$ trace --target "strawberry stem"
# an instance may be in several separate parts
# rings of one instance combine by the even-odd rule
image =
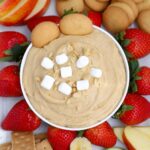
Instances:
[[[63,13],[62,18],[67,15],[72,14],[78,13],[76,10],[75,12],[73,8],[72,8],[68,10],[65,9],[64,11],[64,15]]]

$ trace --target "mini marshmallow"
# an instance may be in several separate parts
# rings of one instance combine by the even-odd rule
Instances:
[[[52,69],[54,67],[54,63],[50,58],[46,57],[44,57],[41,63],[41,66],[46,69]]]
[[[82,68],[86,67],[89,63],[89,58],[86,56],[79,56],[81,57],[77,60],[76,64],[77,68]]]
[[[58,91],[66,95],[70,95],[72,91],[72,87],[68,84],[64,82],[63,82],[59,85],[58,90]]]
[[[77,90],[80,91],[87,90],[89,87],[89,81],[87,80],[79,80],[81,81],[77,81]]]
[[[56,63],[60,65],[64,64],[68,61],[68,57],[64,52],[63,54],[57,55],[55,59],[56,59]]]
[[[52,77],[48,75],[45,75],[41,83],[41,86],[46,89],[49,90],[51,89],[55,81],[56,80]]]
[[[102,70],[100,69],[95,68],[91,68],[90,74],[92,74],[90,75],[96,78],[100,78],[102,75]]]
[[[69,65],[68,67],[63,67],[59,70],[61,70],[61,77],[64,78],[71,77],[72,75],[72,69]]]

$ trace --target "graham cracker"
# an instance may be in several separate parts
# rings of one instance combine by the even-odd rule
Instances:
[[[37,134],[33,137],[35,137],[35,144],[36,144],[42,141],[47,138],[47,134],[45,133],[39,133],[41,134]],[[1,144],[0,146],[0,150],[14,150],[10,148],[12,148],[12,143],[8,142],[10,143]],[[15,133],[15,132],[14,131],[14,133]]]
[[[0,145],[0,150],[11,150],[12,146],[11,143],[7,143]]]
[[[35,147],[35,140],[34,136],[32,132],[13,132],[12,135],[12,150],[36,150]]]
[[[45,140],[41,141],[41,142],[36,144],[36,150],[53,150],[50,144],[46,138]]]

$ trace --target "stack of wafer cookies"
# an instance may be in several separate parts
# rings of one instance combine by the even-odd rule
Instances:
[[[107,30],[113,33],[116,33],[124,30],[128,28],[128,26],[132,24],[134,22],[138,15],[138,8],[135,2],[130,0],[112,0],[111,3],[104,12],[103,15],[103,23]]]
[[[13,132],[12,135],[12,143],[8,143],[0,145],[0,150],[52,150],[52,148],[47,139],[46,140],[46,135],[45,133],[39,134],[34,136],[32,132]]]

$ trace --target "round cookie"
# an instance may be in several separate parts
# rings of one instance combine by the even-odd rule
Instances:
[[[103,16],[103,21],[102,21],[105,28],[109,31],[113,33],[117,33],[122,31],[128,28],[128,27],[130,23],[128,17],[128,16],[122,9],[118,7],[112,6],[110,8],[110,6],[104,11]]]
[[[150,9],[150,0],[145,0],[142,2],[137,4],[139,11],[140,12],[147,9]]]
[[[149,20],[150,16],[150,10],[146,10],[142,11],[139,15],[137,19],[137,21],[139,28],[140,28],[145,31],[145,32],[150,33],[150,18]]]
[[[84,10],[84,1],[82,0],[57,0],[56,2],[56,6],[57,14],[58,12],[59,16],[62,16],[63,15],[65,10],[68,10],[73,9],[74,11],[81,12]]]
[[[113,6],[121,8],[128,16],[128,17],[130,21],[131,24],[135,19],[136,17],[133,11],[128,4],[120,2],[116,2],[114,3],[113,3],[109,6]]]
[[[110,2],[100,2],[96,0],[85,0],[86,5],[91,9],[95,11],[102,11],[106,8],[109,3]]]
[[[60,33],[58,26],[55,23],[48,21],[47,22],[43,22],[37,25],[33,30],[31,34],[31,39],[33,46],[38,47],[38,48],[42,47],[58,37],[59,37]]]
[[[67,15],[62,18],[60,22],[60,29],[63,34],[70,35],[85,35],[91,33],[93,30],[92,21],[86,16],[82,14],[69,14],[71,15]]]
[[[136,17],[138,16],[138,8],[135,2],[130,0],[113,0],[111,1],[112,3],[117,2],[121,2],[125,3],[129,5],[133,11]]]

